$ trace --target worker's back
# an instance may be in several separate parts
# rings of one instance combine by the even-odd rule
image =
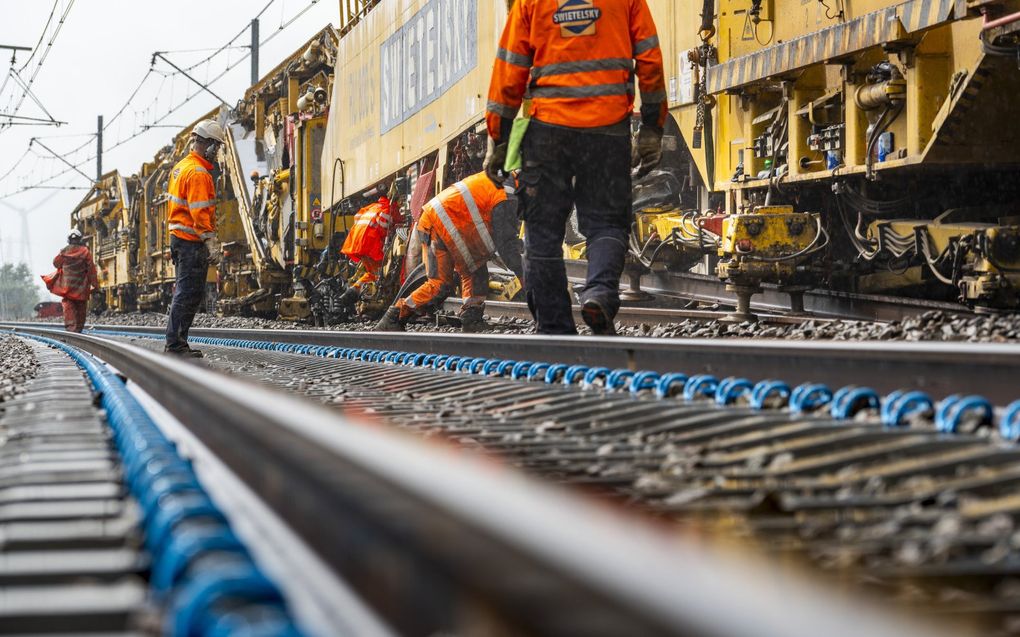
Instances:
[[[419,230],[426,232],[430,229],[434,230],[454,255],[459,265],[471,272],[485,263],[497,249],[492,236],[492,212],[495,207],[508,199],[505,190],[497,186],[483,173],[476,173],[447,188],[426,204],[418,224]]]

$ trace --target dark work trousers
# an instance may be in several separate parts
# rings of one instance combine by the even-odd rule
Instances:
[[[631,142],[629,134],[616,135],[553,127],[532,120],[522,145],[523,169],[519,180],[525,189],[524,204],[525,236],[525,283],[527,300],[540,334],[576,334],[562,250],[567,221],[573,207],[577,209],[579,229],[586,239],[588,266],[586,285],[581,293],[581,303],[596,299],[612,318],[619,309],[619,283],[626,255],[628,237],[632,221],[630,160]]]
[[[188,334],[196,313],[203,299],[208,266],[208,251],[203,242],[189,241],[181,239],[176,236],[171,236],[171,256],[176,272],[176,279],[166,332],[166,349],[180,351],[188,348]]]

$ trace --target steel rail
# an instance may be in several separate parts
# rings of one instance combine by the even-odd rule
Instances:
[[[716,552],[702,541],[645,524],[499,466],[378,427],[360,426],[334,412],[194,365],[99,337],[22,327],[18,331],[47,334],[99,356],[160,402],[256,492],[396,629],[403,634],[474,634],[483,629],[523,634],[578,635],[686,635],[762,637],[932,636],[940,632],[932,626],[919,627],[870,604],[834,597],[783,568]]]
[[[855,320],[875,320],[888,321],[905,319],[933,310],[972,315],[972,309],[960,304],[892,296],[841,292],[819,289],[811,289],[804,292],[804,307],[807,313],[818,317]],[[640,277],[641,288],[648,293],[730,305],[736,304],[736,297],[725,289],[725,283],[713,276],[688,273],[671,273],[659,268]],[[760,292],[752,297],[751,308],[756,311],[778,313],[790,312],[790,294],[781,291],[776,285],[763,284]],[[568,276],[572,282],[583,282],[586,275],[586,261],[567,260],[566,265]]]
[[[617,324],[633,326],[644,324],[655,325],[686,320],[709,321],[724,319],[730,312],[725,311],[700,310],[657,307],[644,307],[637,305],[622,305],[615,319]],[[521,302],[487,301],[485,305],[486,315],[532,320],[532,315],[526,304]],[[791,324],[798,325],[810,320],[829,322],[836,319],[818,317],[762,313],[758,315],[759,323],[764,325]],[[444,309],[451,311],[459,311],[463,305],[462,299],[448,299],[444,304]],[[580,325],[582,320],[580,305],[573,305],[572,310],[576,324]]]
[[[787,341],[775,339],[676,339],[619,337],[615,338],[485,334],[346,332],[325,330],[191,329],[192,335],[320,345],[534,361],[691,374],[704,373],[720,377],[740,376],[755,380],[778,378],[790,383],[816,382],[832,386],[863,385],[884,393],[907,388],[925,391],[937,398],[953,394],[979,394],[1002,406],[1020,397],[1020,344],[974,344],[935,342]],[[92,326],[126,332],[163,333],[163,327]]]

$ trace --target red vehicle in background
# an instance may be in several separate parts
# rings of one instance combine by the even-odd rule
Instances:
[[[49,318],[58,318],[63,316],[62,305],[58,302],[46,301],[38,303],[34,306],[35,316],[40,319]]]

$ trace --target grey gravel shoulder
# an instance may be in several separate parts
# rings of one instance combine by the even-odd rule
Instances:
[[[826,321],[809,319],[800,324],[732,323],[693,320],[619,327],[619,334],[627,336],[642,336],[656,338],[774,338],[788,340],[848,340],[923,341],[990,343],[1020,342],[1020,313],[989,315],[955,315],[937,311],[931,311],[908,319],[887,323],[848,320]],[[209,314],[198,314],[194,326],[233,329],[310,329],[308,324],[251,317],[219,317]],[[127,326],[164,326],[167,319],[165,315],[156,313],[111,314],[93,318],[91,322]],[[529,334],[535,332],[534,322],[526,319],[488,316],[491,332],[506,334]],[[408,331],[457,333],[459,328],[424,320],[408,325]],[[328,326],[329,330],[359,331],[372,329],[375,321],[363,320]],[[591,333],[582,324],[578,330],[583,334]]]
[[[17,337],[3,334],[0,338],[0,404],[23,392],[27,381],[36,376],[37,366],[37,361],[32,349],[25,341]]]

